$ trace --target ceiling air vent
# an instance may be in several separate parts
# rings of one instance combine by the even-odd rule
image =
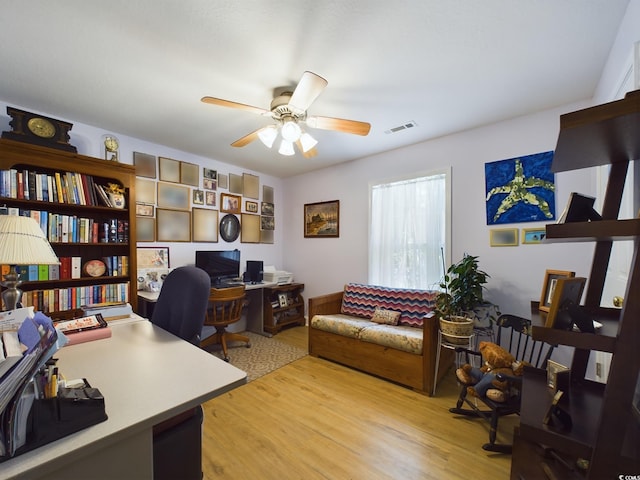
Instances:
[[[407,129],[412,128],[417,126],[417,125],[414,121],[410,121],[401,125],[397,126],[385,131],[386,134],[389,134],[398,132]]]

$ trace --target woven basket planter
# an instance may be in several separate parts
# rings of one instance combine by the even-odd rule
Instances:
[[[473,320],[465,317],[453,316],[448,319],[440,318],[440,329],[442,332],[444,338],[447,342],[458,345],[467,345],[469,342],[469,337],[473,334],[474,324]]]

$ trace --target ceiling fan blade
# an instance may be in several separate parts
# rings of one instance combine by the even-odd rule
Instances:
[[[352,120],[343,119],[319,116],[313,116],[311,117],[307,117],[306,122],[309,127],[328,130],[332,130],[364,136],[368,135],[371,127],[369,123]]]
[[[269,111],[261,108],[231,101],[208,96],[206,96],[201,99],[202,102],[214,105],[244,110],[248,111],[262,115],[270,113]]]
[[[231,146],[236,147],[243,147],[247,145],[257,139],[259,132],[269,127],[262,127],[248,134],[232,143]]]
[[[318,152],[316,147],[314,147],[310,149],[306,152],[304,152],[302,144],[300,140],[296,141],[296,143],[298,148],[305,158],[312,158],[316,156],[317,156]]]
[[[302,111],[306,111],[309,107],[322,92],[327,85],[327,80],[309,71],[305,71],[302,76],[289,101],[289,106]]]

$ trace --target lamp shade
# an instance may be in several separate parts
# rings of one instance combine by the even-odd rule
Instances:
[[[16,265],[53,264],[60,264],[56,255],[37,222],[30,217],[10,215],[0,215],[0,264]]]

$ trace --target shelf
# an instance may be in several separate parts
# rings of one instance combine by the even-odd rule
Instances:
[[[550,224],[546,225],[546,235],[544,243],[563,242],[561,243],[572,242],[613,241],[630,240],[640,237],[640,219],[629,219],[625,220],[602,220],[590,222],[576,222],[561,224]]]
[[[128,213],[128,209],[120,209],[111,207],[75,204],[46,201],[19,199],[8,197],[4,197],[0,196],[0,204],[9,202],[14,206],[26,209],[35,210],[43,210],[68,211],[76,213],[81,212],[95,213],[105,217],[105,214],[120,216],[126,216]]]
[[[21,283],[21,286],[25,286],[34,287],[38,289],[48,286],[56,285],[57,286],[52,288],[59,288],[60,285],[73,284],[84,284],[88,282],[97,283],[109,283],[116,281],[115,283],[122,283],[130,281],[130,276],[108,276],[95,277],[89,277],[85,276],[80,278],[68,279],[47,280],[33,281],[25,281]]]

